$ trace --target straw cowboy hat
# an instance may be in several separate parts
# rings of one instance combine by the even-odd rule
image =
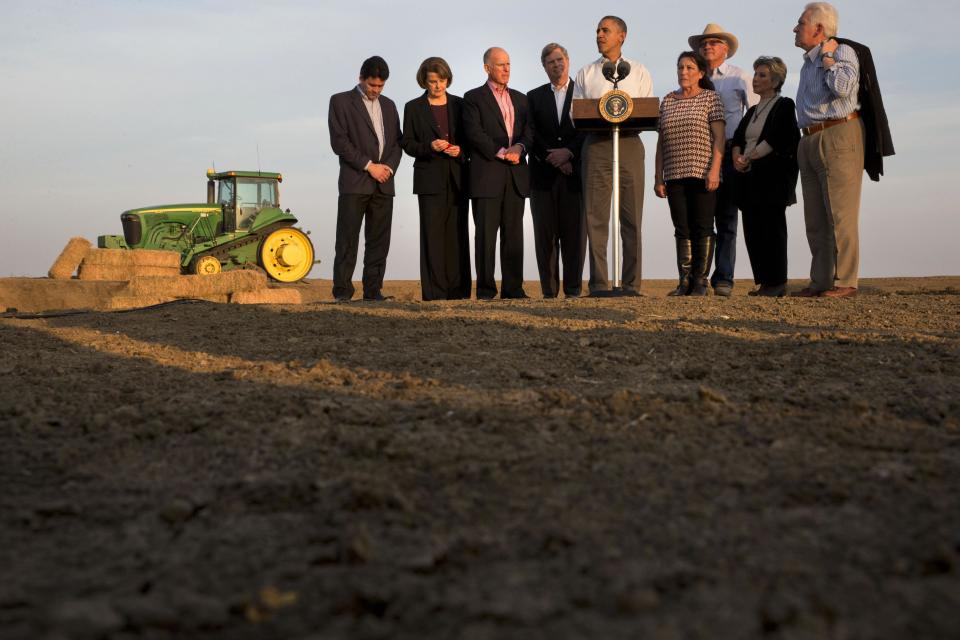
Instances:
[[[732,34],[724,31],[722,27],[715,23],[709,23],[705,28],[702,34],[690,36],[688,39],[689,46],[694,50],[698,50],[702,40],[708,38],[713,38],[725,41],[728,47],[727,58],[732,58],[738,49],[738,39]]]

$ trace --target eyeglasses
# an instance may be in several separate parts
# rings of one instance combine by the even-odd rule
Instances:
[[[702,40],[700,44],[701,47],[705,47],[709,46],[713,47],[727,44],[724,40],[710,39],[708,40]]]

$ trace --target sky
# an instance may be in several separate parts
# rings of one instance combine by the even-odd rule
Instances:
[[[329,96],[355,86],[361,61],[373,54],[384,56],[392,71],[383,93],[402,106],[422,93],[414,77],[422,59],[438,54],[448,61],[455,77],[449,91],[458,95],[485,82],[481,53],[490,46],[502,46],[512,55],[511,87],[525,92],[547,81],[538,57],[543,44],[555,40],[570,50],[572,73],[597,57],[594,34],[599,18],[611,12],[629,24],[624,54],[648,67],[658,97],[676,88],[675,60],[692,36],[714,21],[739,38],[741,48],[730,61],[748,70],[759,55],[779,55],[789,66],[784,95],[795,96],[802,51],[794,47],[792,29],[805,3],[780,0],[721,4],[699,0],[600,4],[579,1],[451,3],[355,0],[244,2],[157,0],[0,0],[0,194],[0,276],[42,276],[70,237],[121,233],[120,213],[139,206],[205,201],[205,170],[258,169],[282,172],[281,201],[310,233],[320,262],[311,273],[312,278],[331,278],[334,253],[338,163],[330,147],[326,121]],[[878,184],[864,177],[861,217],[861,277],[960,275],[960,210],[950,183],[958,177],[960,105],[955,27],[960,21],[960,5],[953,1],[925,0],[907,5],[889,0],[839,2],[840,34],[868,44],[873,51],[897,154],[885,160],[885,175]],[[419,278],[418,208],[412,189],[412,160],[405,156],[399,169],[386,279]],[[675,277],[673,231],[666,202],[652,195],[655,132],[642,134],[648,155],[643,231],[643,277]],[[788,208],[789,277],[806,278],[810,267],[801,204]],[[529,207],[525,219],[525,280],[537,281]],[[741,236],[735,277],[752,277]]]

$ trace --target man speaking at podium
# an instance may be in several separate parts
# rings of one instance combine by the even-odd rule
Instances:
[[[590,133],[585,140],[582,153],[583,197],[589,247],[588,251],[590,270],[589,289],[591,294],[602,295],[611,289],[608,277],[607,250],[612,189],[612,141],[610,133]],[[638,133],[621,133],[619,154],[620,192],[620,233],[623,245],[622,287],[624,293],[639,294],[641,279],[641,226],[644,191],[644,147]],[[652,97],[652,80],[646,68],[638,62],[622,57],[621,49],[627,35],[627,26],[620,17],[604,16],[596,29],[596,40],[600,58],[578,70],[574,85],[573,99],[599,99],[614,86],[604,75],[603,66],[606,61],[617,65],[622,61],[629,64],[629,75],[619,81],[618,88],[633,98]]]

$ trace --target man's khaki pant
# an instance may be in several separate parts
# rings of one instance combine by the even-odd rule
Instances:
[[[607,255],[610,223],[612,186],[612,137],[590,133],[585,140],[582,152],[583,192],[583,205],[586,223],[590,272],[589,289],[591,293],[610,290]],[[626,290],[641,291],[641,264],[642,260],[641,229],[644,189],[645,148],[641,140],[636,134],[621,136],[619,148],[620,186],[620,232],[622,243],[622,287]]]
[[[802,138],[799,144],[798,157],[802,187],[806,233],[812,256],[810,276],[810,288],[815,291],[825,291],[837,287],[857,287],[859,263],[859,214],[864,160],[862,119],[855,119]]]

